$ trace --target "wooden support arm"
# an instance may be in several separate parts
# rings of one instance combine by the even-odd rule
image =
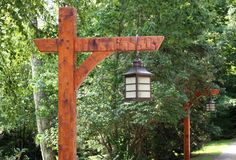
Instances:
[[[97,65],[98,64],[103,61],[106,57],[108,57],[113,53],[111,52],[93,52],[79,67],[79,68],[75,70],[75,77],[74,82],[75,90],[80,87],[80,86],[84,80],[85,80],[87,76]]]
[[[219,89],[208,89],[201,91],[199,90],[195,92],[195,96],[188,102],[185,103],[184,108],[186,110],[192,107],[192,103],[197,99],[200,97],[205,96],[210,96],[217,95],[221,92],[220,91]]]
[[[58,52],[59,39],[55,38],[53,39],[34,39],[34,42],[36,46],[40,52]]]

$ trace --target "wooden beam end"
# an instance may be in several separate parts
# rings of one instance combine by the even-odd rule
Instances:
[[[34,42],[36,46],[39,50],[41,52],[57,52],[58,50],[57,43],[57,39],[34,39]]]
[[[211,89],[210,92],[211,95],[218,95],[220,92],[220,90],[218,89]]]

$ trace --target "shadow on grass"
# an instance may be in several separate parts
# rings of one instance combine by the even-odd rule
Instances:
[[[195,154],[191,155],[191,160],[216,160],[214,159],[220,155],[217,153],[202,153],[200,154]]]

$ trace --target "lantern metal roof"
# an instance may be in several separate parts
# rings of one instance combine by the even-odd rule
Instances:
[[[140,59],[136,59],[133,63],[133,66],[123,75],[128,76],[136,75],[147,76],[151,76],[152,74],[151,72],[147,71],[147,70],[143,65],[142,67],[142,63]]]

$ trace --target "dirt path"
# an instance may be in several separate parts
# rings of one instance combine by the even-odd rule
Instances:
[[[221,155],[220,155],[216,158],[213,160],[236,160],[236,139],[234,142],[229,145],[229,146],[224,149]]]

